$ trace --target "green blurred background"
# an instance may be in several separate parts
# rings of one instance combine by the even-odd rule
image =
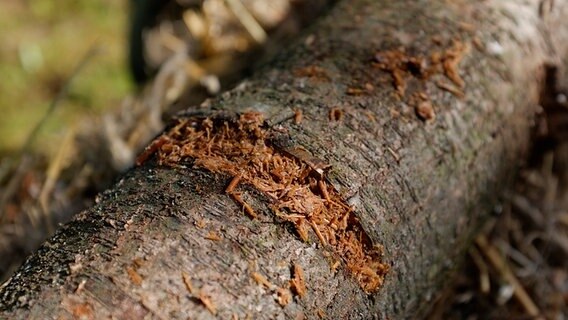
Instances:
[[[0,156],[18,151],[31,131],[45,113],[51,102],[68,80],[76,67],[93,46],[98,52],[73,80],[69,88],[69,93],[44,125],[32,149],[40,153],[53,151],[67,129],[83,117],[98,114],[107,109],[118,106],[122,100],[133,88],[127,70],[125,60],[128,12],[128,2],[116,0],[1,0],[0,8]]]

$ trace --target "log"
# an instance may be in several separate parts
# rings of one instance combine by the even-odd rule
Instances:
[[[544,64],[566,66],[568,37],[566,22],[568,3],[557,1],[394,1],[358,0],[340,2],[297,42],[234,89],[198,107],[188,108],[138,159],[140,164],[122,177],[114,187],[100,195],[95,206],[60,228],[0,289],[0,317],[14,319],[72,318],[243,319],[325,318],[334,319],[406,318],[423,315],[450,274],[460,265],[461,257],[481,223],[498,205],[498,197],[509,184],[529,144],[530,127],[538,106]]]

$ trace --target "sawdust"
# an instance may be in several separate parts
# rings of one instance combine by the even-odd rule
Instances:
[[[375,250],[358,222],[351,206],[347,205],[338,192],[329,184],[325,183],[324,169],[328,167],[300,148],[283,150],[278,150],[268,142],[269,129],[265,128],[263,116],[255,112],[248,112],[240,115],[238,120],[195,118],[183,119],[159,139],[157,151],[159,164],[175,166],[182,162],[193,161],[193,165],[218,173],[228,174],[232,176],[227,192],[245,211],[253,219],[257,217],[252,207],[243,200],[240,192],[236,191],[240,183],[251,185],[271,199],[271,207],[276,216],[293,224],[299,237],[304,241],[310,241],[310,229],[324,248],[329,249],[340,257],[347,268],[367,293],[375,292],[382,284],[389,267],[381,262],[380,253]]]
[[[449,91],[450,86],[445,85],[442,89],[450,92],[459,98],[463,97],[462,91],[465,86],[465,82],[459,74],[459,65],[466,53],[469,52],[469,45],[455,39],[449,47],[441,51],[432,52],[428,57],[418,54],[410,54],[405,47],[376,52],[374,57],[373,66],[378,68],[391,74],[397,95],[401,98],[405,96],[407,86],[406,82],[409,77],[413,77],[422,80],[429,80],[433,75],[442,74],[454,83],[458,88]]]

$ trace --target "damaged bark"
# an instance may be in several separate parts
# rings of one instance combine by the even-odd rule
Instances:
[[[1,317],[14,318],[144,318],[241,319],[326,318],[335,319],[404,318],[423,314],[452,270],[459,266],[460,258],[483,219],[493,210],[498,196],[509,183],[529,142],[529,129],[539,101],[540,83],[544,63],[566,66],[568,31],[562,20],[568,15],[568,3],[548,1],[427,1],[388,1],[360,0],[339,2],[306,36],[229,93],[179,115],[178,120],[139,157],[139,164],[99,198],[97,204],[63,227],[33,255],[0,289]]]

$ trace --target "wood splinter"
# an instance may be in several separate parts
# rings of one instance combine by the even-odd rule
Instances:
[[[324,180],[319,180],[318,183],[318,185],[320,189],[325,200],[330,203],[333,202],[331,199],[327,190],[327,186]]]
[[[144,163],[145,163],[147,159],[162,147],[166,142],[170,142],[170,138],[166,135],[161,135],[161,136],[152,142],[149,146],[145,148],[143,152],[137,157],[135,162],[136,166],[140,166]]]
[[[230,193],[230,195],[234,200],[242,206],[246,214],[247,213],[251,218],[255,219],[258,217],[256,213],[251,206],[242,199],[241,195],[242,194],[237,192],[234,192]]]
[[[242,175],[235,175],[227,187],[225,191],[227,194],[231,194],[233,193],[235,188],[237,187],[240,182],[242,178]]]

